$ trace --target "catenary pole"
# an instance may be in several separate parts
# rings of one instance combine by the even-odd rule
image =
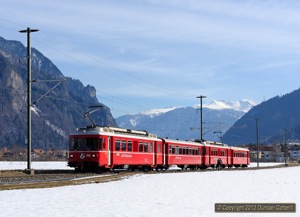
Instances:
[[[27,169],[30,170],[31,170],[31,105],[31,82],[32,84],[31,75],[31,54],[30,37],[30,33],[32,32],[36,32],[39,30],[35,29],[30,29],[29,27],[25,30],[18,31],[21,33],[27,33],[27,69],[28,73],[27,88],[27,98],[28,118],[27,125],[28,123],[27,142]]]
[[[254,119],[256,120],[256,138],[257,152],[257,167],[259,167],[259,138],[258,140],[259,134],[259,128],[258,130],[259,123],[259,119],[258,118]]]
[[[284,135],[284,154],[285,162],[285,166],[287,166],[287,148],[286,137],[286,133],[287,129],[283,129]]]
[[[206,96],[200,95],[201,96],[197,96],[196,98],[200,98],[200,142],[204,141],[203,140],[203,128],[202,113],[202,99],[205,98],[206,98]]]

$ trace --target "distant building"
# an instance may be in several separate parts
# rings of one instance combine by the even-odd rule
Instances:
[[[289,144],[290,148],[289,146],[289,155],[291,160],[296,161],[300,161],[300,144],[298,143],[296,144]]]
[[[259,145],[258,150],[256,145],[249,145],[248,147],[250,151],[250,157],[252,162],[256,162],[257,160],[257,154],[258,152],[258,157],[260,162],[283,162],[285,161],[284,150],[283,146],[279,144],[274,144],[270,145]]]

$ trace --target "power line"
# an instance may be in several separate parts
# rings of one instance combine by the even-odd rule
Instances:
[[[73,47],[59,39],[48,33],[43,31],[40,31],[43,33],[49,37],[50,37],[66,46],[67,47],[91,59],[96,61],[96,62],[100,63],[106,67],[109,68],[113,69],[125,75],[133,78],[147,84],[151,85],[152,87],[147,86],[134,82],[131,80],[127,80],[114,75],[114,74],[108,72],[102,71],[103,72],[110,75],[111,76],[116,77],[120,79],[134,84],[139,86],[154,90],[159,91],[164,90],[168,92],[169,93],[175,93],[183,97],[186,97],[186,95],[184,95],[180,92],[175,90],[171,90],[171,89],[158,86],[155,84],[145,80],[137,77],[124,71],[117,67],[110,64],[106,63],[98,58],[97,58],[86,53]],[[59,52],[63,54],[65,53]],[[86,64],[84,61],[83,63]],[[87,65],[92,66],[88,64],[87,64]],[[100,70],[97,68],[96,68],[96,69]]]
[[[171,93],[186,98],[187,96],[178,91],[163,87],[157,85],[126,72],[111,64],[108,64],[101,60],[84,52],[73,47],[54,36],[40,29],[40,33],[41,33],[67,47],[87,57],[93,61],[93,63],[89,63],[80,59],[76,58],[73,56],[56,48],[55,46],[50,46],[37,39],[36,37],[32,37],[32,41],[33,40],[54,51],[63,55],[77,63],[80,63],[88,66],[108,75],[121,80],[149,90],[152,90],[158,92],[164,92],[169,94]],[[102,69],[95,63],[95,61],[103,66],[107,68],[114,69],[112,70],[117,71],[126,76],[120,76]],[[133,102],[126,100],[126,103],[133,106],[137,108],[147,108],[143,106]],[[9,22],[2,19],[2,21],[12,24],[20,26],[25,26],[20,24],[16,23]],[[113,98],[124,102],[120,97],[113,96]],[[128,79],[128,77],[135,78],[133,79]],[[141,82],[135,82],[134,80],[137,80]],[[16,30],[10,29],[12,32]],[[111,96],[110,93],[106,95]]]

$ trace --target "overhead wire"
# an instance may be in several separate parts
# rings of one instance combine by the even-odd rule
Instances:
[[[121,80],[141,87],[147,89],[152,90],[158,92],[164,92],[169,94],[171,93],[183,97],[188,97],[182,94],[182,92],[159,86],[143,79],[137,77],[120,69],[112,64],[108,64],[98,58],[97,58],[73,47],[47,32],[42,30],[38,31],[42,33],[48,37],[73,50],[99,63],[107,68],[109,68],[119,72],[127,76],[123,77],[120,76],[102,69],[94,63],[92,64],[86,62],[80,59],[76,58],[69,54],[60,50],[53,46],[50,46],[37,39],[38,37],[34,35],[32,38],[35,41],[50,49],[63,55],[77,63],[83,64],[93,68],[100,72],[111,76]],[[131,102],[127,100],[126,101],[127,104],[137,108],[141,108],[150,109],[136,103]],[[25,26],[17,23],[13,23],[3,19],[0,19],[1,21],[20,26]],[[119,97],[112,96],[118,101],[114,101],[114,103],[118,103],[119,100],[125,102]],[[102,93],[111,97],[111,95],[101,91]],[[135,78],[133,79],[127,79],[127,77]],[[17,30],[9,29],[11,31],[15,31]],[[133,80],[141,81],[142,82],[137,82]]]
[[[142,82],[143,83],[150,85],[151,86],[146,86],[136,82],[131,79],[127,79],[123,77],[121,77],[107,71],[102,70],[98,67],[94,65],[92,65],[77,59],[77,61],[79,61],[86,65],[87,65],[101,72],[124,81],[131,83],[135,85],[149,89],[160,92],[163,91],[174,94],[184,97],[187,95],[183,95],[181,92],[167,88],[159,86],[158,85],[145,80],[135,76],[122,70],[119,68],[110,64],[106,63],[98,58],[95,57],[88,54],[87,53],[77,49],[58,39],[50,34],[43,31],[41,31],[41,32],[55,40],[61,43],[71,49],[101,64],[106,67],[115,70],[127,76],[125,77],[130,77]],[[43,43],[38,41],[46,46],[48,46]],[[63,52],[59,52],[63,54],[65,53]]]

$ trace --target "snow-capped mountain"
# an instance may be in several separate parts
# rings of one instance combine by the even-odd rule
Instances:
[[[166,137],[176,139],[198,139],[200,136],[200,122],[199,103],[198,105],[186,107],[172,107],[160,109],[152,109],[132,115],[126,115],[116,118],[117,124],[123,128],[145,130],[156,134],[160,137]],[[251,100],[242,100],[237,102],[215,101],[203,105],[203,138],[207,140],[219,140],[220,133],[217,135],[213,132],[221,132],[223,134],[242,116],[256,104]]]
[[[252,107],[256,105],[256,103],[252,100],[244,99],[246,100],[242,100],[234,102],[229,102],[222,100],[215,100],[211,102],[208,104],[203,104],[203,108],[208,108],[213,110],[217,110],[230,109],[238,111],[248,112]],[[198,105],[194,106],[199,108],[199,103]]]
[[[162,114],[176,109],[181,107],[167,107],[169,108],[157,109],[152,109],[141,112],[140,114],[145,115],[147,115],[151,117],[151,118]]]

